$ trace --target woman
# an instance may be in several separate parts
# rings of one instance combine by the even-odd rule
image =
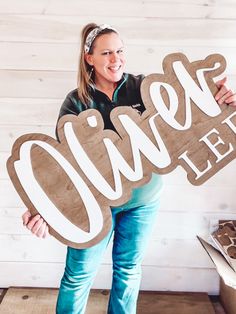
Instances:
[[[65,271],[61,283],[57,304],[57,313],[84,313],[90,289],[105,250],[112,235],[114,235],[112,256],[113,262],[113,277],[108,308],[108,313],[113,314],[125,313],[130,314],[136,313],[136,307],[141,275],[141,264],[159,206],[159,196],[162,185],[160,176],[155,174],[147,184],[139,188],[133,190],[132,196],[129,202],[117,208],[112,208],[112,227],[110,233],[99,243],[91,248],[83,249],[75,249],[68,247]],[[125,59],[123,48],[123,43],[117,31],[108,25],[87,24],[82,31],[80,61],[78,77],[78,82],[79,89],[74,90],[68,94],[62,106],[59,117],[71,113],[77,115],[88,108],[94,108],[100,111],[103,117],[105,128],[114,129],[110,119],[110,111],[117,106],[130,106],[142,113],[145,109],[140,94],[140,86],[143,76],[136,76],[124,73]],[[32,217],[28,211],[23,216],[23,222],[31,231],[39,237],[46,237],[48,230],[46,222],[38,215]],[[224,102],[236,105],[236,100],[235,94],[228,90],[224,79],[216,84],[220,87],[216,97],[219,104]]]

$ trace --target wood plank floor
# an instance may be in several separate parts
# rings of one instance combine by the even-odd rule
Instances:
[[[153,292],[140,292],[138,306],[137,314],[206,314],[225,313],[221,311],[216,312],[207,294],[203,293],[175,293]],[[3,314],[55,314],[55,306],[58,290],[56,289],[30,288],[9,288],[5,294],[0,305],[0,313]],[[87,309],[86,314],[106,314],[106,311],[109,294],[109,290],[92,290],[90,296]]]

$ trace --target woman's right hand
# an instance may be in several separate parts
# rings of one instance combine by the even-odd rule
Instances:
[[[46,237],[49,233],[49,229],[47,224],[42,217],[38,214],[34,216],[33,217],[28,209],[22,216],[23,224],[25,226],[34,234],[38,237],[41,238],[46,238]]]

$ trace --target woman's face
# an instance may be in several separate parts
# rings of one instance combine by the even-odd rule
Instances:
[[[86,54],[86,61],[94,67],[95,79],[95,84],[109,85],[112,83],[118,82],[121,78],[124,71],[125,59],[123,49],[123,44],[118,34],[113,32],[111,33],[102,35],[95,39],[93,47],[93,54]]]

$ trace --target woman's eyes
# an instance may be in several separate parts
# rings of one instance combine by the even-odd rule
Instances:
[[[110,51],[106,51],[101,54],[103,55],[110,55],[114,52]],[[117,54],[122,54],[123,53],[123,49],[119,49],[118,51],[117,49]]]

